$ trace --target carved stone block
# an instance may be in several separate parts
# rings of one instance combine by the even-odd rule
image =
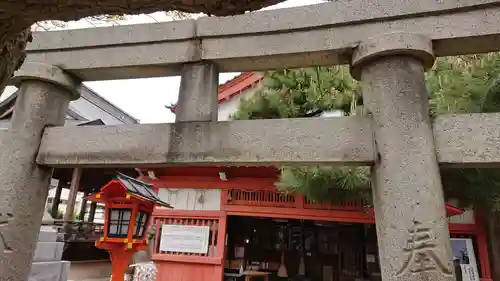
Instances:
[[[38,242],[36,248],[33,262],[59,261],[61,260],[64,248],[64,242]]]
[[[53,261],[51,262],[37,262],[32,264],[32,266],[28,281],[66,281],[68,278],[69,270],[70,266],[70,262],[66,261]]]
[[[70,262],[61,260],[64,248],[64,242],[56,242],[57,238],[57,232],[52,227],[42,226],[39,235],[39,241],[37,242],[33,261],[29,275],[28,281],[67,281],[69,274]]]
[[[56,242],[57,240],[57,234],[56,230],[51,227],[46,226],[42,226],[39,233],[38,240],[40,242]]]

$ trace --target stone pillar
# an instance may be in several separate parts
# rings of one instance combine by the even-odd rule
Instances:
[[[88,218],[88,222],[94,222],[96,210],[97,208],[97,202],[92,202],[90,206],[90,209]]]
[[[218,81],[219,73],[216,65],[212,63],[204,63],[202,64],[188,64],[184,65],[181,75],[181,81],[177,106],[176,111],[176,122],[193,121],[217,121],[218,101]]]
[[[69,193],[66,208],[64,215],[64,223],[65,225],[68,221],[72,221],[75,209],[75,205],[81,177],[82,172],[82,168],[74,168],[73,171],[72,176]]]
[[[218,110],[218,70],[216,65],[211,63],[203,63],[199,64],[188,64],[184,65],[181,75],[181,83],[179,93],[178,103],[176,109],[176,122],[216,122]],[[133,263],[151,260],[152,248],[154,243],[150,243],[147,251],[140,251],[136,253],[133,258]],[[151,226],[149,239],[153,239],[150,236],[156,235],[157,230]],[[189,140],[195,142],[197,140]]]
[[[56,188],[56,191],[53,202],[52,203],[51,215],[56,219],[58,219],[57,216],[59,213],[59,208],[62,190],[63,188],[67,186],[67,184],[63,179],[59,180],[58,184]]]
[[[82,198],[82,200],[79,212],[78,219],[84,221],[85,221],[84,217],[87,211],[87,206],[88,200],[84,198]],[[84,194],[84,196],[87,196],[87,194]]]
[[[12,80],[19,87],[18,95],[10,128],[2,138],[0,160],[0,279],[12,281],[27,281],[44,212],[49,186],[53,170],[52,168],[39,166],[34,162],[40,145],[43,131],[46,126],[63,126],[70,99],[77,99],[79,95],[77,88],[79,84],[57,67],[48,65],[32,63],[25,63]]]
[[[413,281],[430,280],[434,281],[455,280],[454,275],[445,205],[428,108],[428,95],[424,80],[424,71],[432,66],[434,61],[431,41],[427,38],[416,34],[400,33],[390,33],[362,42],[354,51],[352,62],[352,75],[362,83],[364,103],[372,114],[376,152],[373,170],[373,191],[382,281],[404,280]]]

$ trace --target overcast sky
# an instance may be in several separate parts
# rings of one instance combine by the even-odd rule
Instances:
[[[175,103],[177,99],[180,81],[180,77],[165,77],[163,78],[157,78],[109,81],[89,82],[84,83],[109,101],[134,117],[140,120],[141,123],[168,123],[173,122],[175,118],[173,114],[163,106],[171,103]],[[170,19],[162,13],[157,13],[150,15],[141,15],[130,17],[125,24],[148,23],[159,21],[167,21]],[[265,9],[273,9],[308,5],[323,2],[322,0],[289,0]],[[92,27],[88,22],[82,21],[69,23],[67,28],[77,28]],[[240,73],[220,73],[220,83],[223,83]],[[2,99],[7,97],[3,94]],[[120,22],[121,25],[125,23]]]

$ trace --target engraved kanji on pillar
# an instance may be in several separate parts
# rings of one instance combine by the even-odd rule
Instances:
[[[453,271],[450,265],[446,265],[436,254],[435,236],[431,228],[426,226],[420,222],[414,221],[414,225],[410,228],[406,246],[403,250],[406,254],[407,258],[402,267],[398,272],[397,275],[399,277],[408,273],[408,272],[414,274],[429,271],[438,271],[447,276],[453,276]]]
[[[14,218],[13,214],[9,213],[0,213],[0,245],[2,248],[2,252],[5,254],[11,253],[13,250],[3,234],[3,228],[9,224],[9,222]]]

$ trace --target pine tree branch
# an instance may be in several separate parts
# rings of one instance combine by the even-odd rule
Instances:
[[[357,82],[352,79],[349,74],[338,67],[331,67],[267,72],[265,78],[264,89],[248,100],[241,103],[235,115],[240,119],[316,117],[326,110],[341,109],[348,113],[366,116],[370,115],[368,108],[364,107]],[[500,112],[500,70],[500,53],[491,54],[438,59],[433,69],[426,74],[426,82],[430,93],[429,104],[429,113],[431,120],[440,114],[449,113],[480,112]],[[350,167],[333,168],[329,167],[311,167],[301,168],[283,167],[278,186],[283,191],[300,193],[313,200],[337,204],[349,198],[367,200],[369,206],[371,198],[370,185],[360,179],[366,178],[366,182],[370,182],[369,169],[360,171]],[[457,198],[465,207],[472,203],[488,211],[500,211],[500,173],[495,169],[450,169],[441,171],[446,198]]]

